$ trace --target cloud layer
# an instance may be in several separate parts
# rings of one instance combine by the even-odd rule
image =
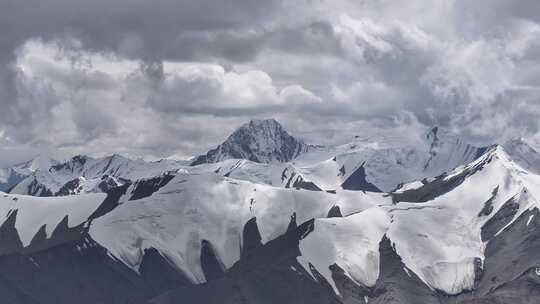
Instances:
[[[91,1],[52,0],[47,2],[6,0],[0,3],[0,88],[0,141],[5,150],[27,147],[37,151],[55,149],[67,154],[78,153],[104,154],[118,152],[136,156],[187,156],[199,153],[216,144],[241,123],[253,117],[276,117],[289,129],[309,142],[324,143],[339,142],[359,133],[377,132],[389,128],[409,129],[413,132],[435,124],[449,128],[472,140],[500,141],[519,136],[540,144],[540,7],[536,0],[518,1],[413,0],[409,1],[369,0],[363,1],[254,1],[250,0],[212,1],[133,0]]]

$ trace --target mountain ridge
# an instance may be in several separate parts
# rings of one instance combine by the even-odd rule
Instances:
[[[182,167],[166,176],[137,179],[137,167],[122,168],[125,159],[117,156],[94,160],[77,157],[66,166],[59,166],[51,171],[86,178],[124,172],[135,180],[101,191],[105,193],[43,198],[0,193],[1,211],[11,216],[0,218],[0,237],[8,241],[0,244],[0,261],[18,265],[12,257],[19,252],[31,252],[40,267],[25,267],[17,275],[28,279],[15,282],[20,288],[51,297],[47,292],[30,289],[23,283],[38,275],[56,277],[57,272],[43,273],[52,265],[62,274],[90,286],[97,286],[90,273],[73,273],[59,265],[57,260],[38,259],[39,254],[53,257],[68,256],[76,267],[83,267],[83,259],[74,258],[71,254],[91,256],[98,270],[109,279],[122,280],[109,272],[110,264],[146,291],[159,276],[151,275],[153,267],[168,275],[159,281],[175,292],[167,293],[162,288],[138,297],[137,304],[153,298],[154,303],[173,303],[184,297],[194,300],[233,303],[244,293],[230,293],[232,289],[251,290],[248,298],[295,303],[310,299],[307,294],[285,286],[302,286],[312,293],[322,292],[337,303],[378,303],[385,304],[442,303],[479,304],[499,296],[510,299],[503,304],[517,303],[516,293],[533,296],[540,283],[536,270],[540,257],[535,249],[540,248],[539,227],[540,175],[526,169],[501,145],[490,146],[472,160],[433,177],[418,179],[382,193],[355,187],[329,187],[318,179],[313,167],[306,167],[308,160],[325,174],[344,174],[337,180],[347,179],[363,168],[362,184],[370,179],[365,156],[380,155],[388,159],[417,150],[421,160],[430,158],[428,141],[425,149],[369,148],[367,155],[362,147],[344,147],[323,155],[305,154],[289,163],[257,163],[252,161],[230,159],[221,162]],[[446,149],[444,144],[437,147],[437,157],[470,150],[464,144],[458,149]],[[294,187],[298,178],[318,186],[319,190]],[[238,279],[243,277],[264,279],[264,284]],[[69,303],[66,297],[59,295],[57,303]],[[121,291],[116,297],[130,296]],[[522,303],[535,304],[533,299]],[[115,303],[112,298],[103,303]]]

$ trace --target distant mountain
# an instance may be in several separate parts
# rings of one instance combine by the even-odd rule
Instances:
[[[134,160],[118,155],[96,158],[80,155],[61,163],[54,161],[34,160],[0,171],[0,190],[39,196],[48,196],[100,192],[139,179],[162,175],[168,171],[183,170],[202,173],[213,172],[227,177],[280,187],[330,191],[337,189],[390,192],[403,183],[432,178],[472,161],[481,156],[489,148],[472,144],[439,127],[432,127],[415,143],[405,141],[398,134],[388,135],[378,134],[366,137],[357,137],[347,144],[335,146],[309,146],[289,135],[276,120],[253,120],[241,126],[223,144],[194,160],[191,167],[180,161],[164,160],[153,162]],[[540,172],[540,155],[521,138],[504,143],[505,150],[523,167],[534,172]]]
[[[0,169],[0,191],[8,191],[10,190],[23,180],[37,171],[47,170],[51,167],[55,165],[59,164],[59,162],[49,157],[43,155],[39,155],[34,158],[28,161],[14,165],[10,167]]]
[[[171,304],[180,301],[215,304],[256,303],[313,303],[320,304],[375,303],[380,304],[445,303],[478,304],[492,303],[511,304],[515,303],[536,304],[540,294],[540,175],[523,168],[502,146],[494,145],[471,161],[436,177],[407,183],[390,193],[337,189],[331,192],[284,186],[297,170],[287,164],[264,164],[238,160],[198,166],[159,177],[144,178],[110,189],[103,193],[43,198],[12,194],[0,195],[0,224],[0,264],[3,268],[0,283],[1,295],[16,304],[50,303],[138,303]],[[71,164],[57,167],[58,171],[80,172],[81,159],[76,159]],[[86,172],[114,173],[118,167],[98,167],[87,166]],[[271,186],[263,182],[267,177],[277,184]],[[85,162],[96,164],[104,160],[93,159]],[[111,163],[123,162],[110,157]]]
[[[243,125],[235,131],[220,145],[216,148],[209,151],[204,155],[199,156],[193,161],[192,165],[197,165],[205,163],[214,163],[229,159],[246,159],[251,161],[260,163],[287,162],[308,150],[308,145],[288,134],[280,124],[275,119],[268,119],[264,120],[253,120]]]
[[[94,158],[82,155],[78,155],[62,163],[56,163],[44,170],[37,170],[16,184],[10,192],[16,194],[23,194],[37,196],[54,196],[98,192],[105,192],[109,189],[123,185],[139,179],[152,177],[162,175],[170,171],[175,171],[184,166],[183,162],[179,162],[172,160],[164,160],[152,162],[148,162],[141,160],[133,160],[116,154],[107,157],[99,158]]]
[[[349,143],[335,147],[315,148],[292,161],[305,177],[326,190],[330,190],[338,188],[372,191],[376,189],[387,193],[402,183],[433,177],[449,171],[459,166],[470,162],[482,155],[488,148],[473,145],[453,134],[438,127],[433,127],[416,142],[406,142],[399,135],[385,136],[358,137]]]
[[[117,155],[101,158],[96,158],[80,155],[61,163],[55,162],[49,167],[39,170],[31,170],[25,169],[24,174],[14,174],[22,170],[7,171],[3,189],[13,193],[46,196],[74,194],[93,192],[102,192],[111,187],[122,185],[129,181],[160,175],[167,171],[183,169],[192,172],[212,172],[228,177],[281,187],[331,191],[338,189],[361,191],[378,191],[387,192],[392,190],[402,183],[436,176],[473,160],[482,154],[487,148],[475,146],[444,130],[437,127],[430,129],[419,143],[409,143],[398,138],[376,136],[368,138],[356,138],[348,144],[328,147],[307,145],[289,135],[276,120],[253,120],[240,127],[219,147],[196,159],[190,164],[197,166],[186,167],[184,162],[165,160],[157,162],[147,162],[140,160],[133,160]],[[23,166],[38,168],[35,161]],[[523,152],[524,148],[514,150]]]

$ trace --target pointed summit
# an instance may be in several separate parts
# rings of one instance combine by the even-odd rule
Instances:
[[[288,134],[284,128],[274,119],[267,119],[263,120],[253,120],[243,125],[235,131],[220,145],[216,148],[198,157],[193,161],[192,165],[196,165],[204,163],[213,163],[228,159],[238,158],[239,159],[247,159],[258,163],[287,162],[293,159],[303,152],[307,151],[308,146],[301,141]]]

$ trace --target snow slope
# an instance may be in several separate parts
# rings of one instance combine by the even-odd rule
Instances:
[[[16,218],[15,227],[22,242],[23,246],[28,246],[32,239],[43,225],[45,225],[46,234],[49,238],[54,230],[64,217],[68,216],[68,227],[73,227],[85,222],[88,218],[99,206],[105,199],[106,194],[89,194],[72,197],[66,197],[44,198],[29,196],[16,195],[0,192],[0,226],[6,221],[13,212],[17,211]]]
[[[129,195],[122,196],[117,207],[91,223],[89,233],[93,239],[108,250],[111,255],[132,269],[138,271],[146,248],[154,248],[185,273],[193,283],[206,282],[200,260],[202,241],[208,241],[225,267],[231,267],[240,257],[242,231],[245,223],[255,216],[264,243],[282,235],[287,228],[294,213],[298,224],[315,217],[313,232],[301,239],[299,260],[309,274],[311,263],[339,294],[329,266],[337,264],[352,281],[364,286],[374,286],[378,278],[379,260],[378,245],[385,234],[390,239],[408,271],[413,272],[429,287],[451,295],[474,289],[478,267],[481,267],[487,242],[527,210],[537,208],[540,195],[540,176],[523,169],[501,146],[495,146],[469,164],[460,166],[446,174],[426,180],[409,183],[389,194],[336,189],[335,193],[284,187],[282,177],[284,171],[295,170],[305,178],[311,177],[290,163],[275,165],[255,163],[245,160],[227,160],[219,163],[202,165],[179,171],[174,178],[156,191],[140,199],[129,200]],[[69,226],[83,223],[104,199],[104,194],[83,195],[58,198],[42,198],[5,194],[1,194],[0,211],[7,215],[18,209],[16,228],[24,244],[28,245],[41,226],[45,223],[48,236],[65,215],[69,215]],[[508,219],[494,226],[490,224],[500,210],[509,207],[513,210]],[[336,205],[342,217],[326,218]]]
[[[285,232],[292,216],[296,212],[297,222],[301,223],[312,218],[325,217],[332,206],[339,205],[344,214],[349,214],[369,208],[377,204],[390,204],[390,199],[379,194],[345,191],[339,191],[335,194],[318,191],[296,190],[280,188],[227,178],[211,173],[191,174],[179,173],[173,180],[150,197],[123,203],[111,212],[93,222],[90,229],[91,236],[100,244],[105,247],[117,258],[134,270],[138,269],[145,248],[153,247],[184,271],[193,282],[205,282],[199,260],[201,243],[205,239],[212,244],[226,267],[231,267],[240,257],[240,241],[244,224],[252,217],[256,217],[263,243],[271,240]]]
[[[374,286],[379,275],[379,244],[390,224],[390,218],[385,210],[379,207],[373,207],[344,217],[320,218],[315,220],[314,231],[300,242],[300,248],[302,255],[299,260],[307,271],[310,263],[324,276],[339,295],[339,291],[335,286],[329,266],[336,262],[352,280],[365,286]]]
[[[449,294],[455,294],[474,288],[476,259],[483,260],[486,240],[482,240],[482,227],[509,201],[517,202],[519,208],[511,219],[501,230],[508,226],[526,210],[539,207],[538,200],[540,193],[540,176],[526,171],[513,161],[501,146],[497,146],[476,161],[458,168],[441,179],[444,183],[455,177],[466,176],[462,183],[448,192],[426,202],[401,202],[387,209],[392,219],[387,235],[393,241],[397,251],[407,266],[412,270],[430,287],[441,290]],[[424,187],[416,184],[418,190]],[[407,186],[409,191],[415,187]]]
[[[385,192],[393,191],[399,184],[436,176],[472,161],[484,152],[485,148],[475,146],[467,143],[453,134],[435,126],[417,142],[407,142],[393,136],[374,136],[366,138],[356,138],[350,143],[335,147],[320,148],[301,155],[292,162],[305,177],[326,190],[339,188],[347,178],[363,165],[366,175],[366,180]]]

